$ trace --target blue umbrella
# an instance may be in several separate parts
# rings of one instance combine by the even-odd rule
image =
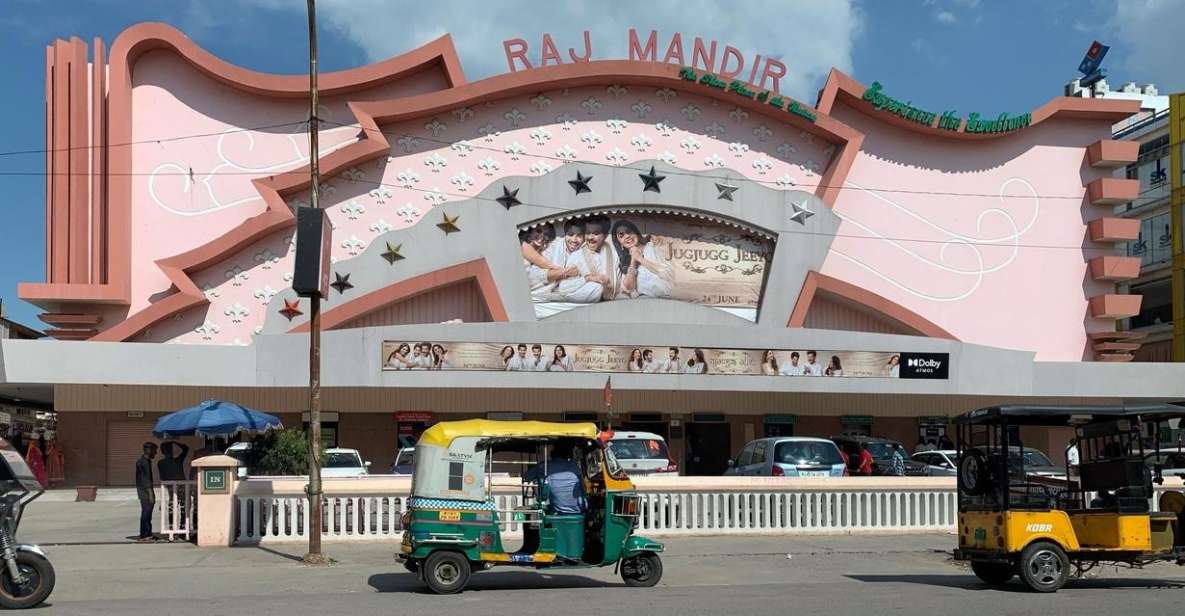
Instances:
[[[231,402],[216,400],[207,400],[198,405],[177,411],[159,418],[154,426],[153,435],[158,438],[172,438],[186,436],[227,437],[242,433],[259,433],[275,429],[282,429],[283,425],[277,417],[266,413],[252,410]]]

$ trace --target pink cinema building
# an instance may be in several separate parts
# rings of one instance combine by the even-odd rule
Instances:
[[[1139,261],[1116,248],[1138,234],[1138,221],[1111,217],[1111,207],[1134,198],[1138,181],[1114,178],[1113,171],[1137,159],[1136,143],[1111,141],[1111,126],[1137,111],[1138,102],[1058,97],[1028,112],[958,115],[908,104],[909,94],[832,71],[814,101],[781,94],[778,79],[794,68],[715,41],[630,32],[630,59],[601,60],[585,41],[506,41],[509,73],[469,82],[449,35],[375,65],[321,75],[320,200],[331,224],[330,289],[322,304],[325,435],[331,445],[356,448],[381,471],[434,420],[469,417],[604,421],[606,379],[612,377],[614,426],[661,433],[684,474],[719,474],[746,441],[768,435],[873,434],[913,445],[944,434],[950,417],[981,406],[1012,402],[1116,403],[1185,400],[1185,382],[1175,365],[1130,363],[1141,341],[1117,330],[1117,320],[1138,313],[1141,297],[1118,293],[1116,283],[1138,275]],[[167,25],[146,22],[111,41],[57,40],[46,50],[46,279],[20,284],[19,297],[40,307],[51,341],[4,340],[1,393],[54,405],[70,484],[125,485],[156,416],[214,397],[275,413],[297,428],[307,407],[308,301],[294,293],[295,209],[310,203],[307,76],[266,74],[225,63]],[[1066,434],[1025,429],[1025,443],[1061,460]]]

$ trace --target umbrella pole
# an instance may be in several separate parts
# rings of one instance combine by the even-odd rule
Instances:
[[[303,560],[308,564],[327,564],[328,560],[321,552],[322,518],[323,507],[320,458],[321,438],[320,407],[320,296],[315,293],[310,296],[309,433],[309,483],[307,489],[309,504],[308,551]],[[310,154],[310,203],[313,209],[319,208],[319,171],[317,59],[316,19],[315,0],[307,0],[308,12],[310,107],[309,130]]]

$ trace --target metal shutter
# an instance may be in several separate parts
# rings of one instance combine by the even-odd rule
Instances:
[[[152,435],[153,422],[117,420],[107,422],[107,444],[106,465],[107,486],[129,486],[135,484],[135,463],[142,453],[144,441],[156,442]]]

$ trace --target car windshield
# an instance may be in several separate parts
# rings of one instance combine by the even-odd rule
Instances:
[[[413,463],[414,451],[401,451],[398,455],[396,462],[397,466],[407,465],[411,465]]]
[[[357,454],[352,452],[328,452],[323,456],[322,468],[356,468],[361,466],[359,458]]]
[[[866,445],[874,459],[886,459],[892,456],[893,451],[896,449],[901,451],[903,457],[906,457],[903,447],[898,444],[890,442],[871,442]]]
[[[775,450],[775,459],[778,463],[798,465],[833,465],[842,464],[843,460],[836,446],[829,442],[795,441],[784,441],[777,444]]]
[[[609,442],[609,448],[618,460],[654,459],[661,460],[669,459],[667,444],[660,439],[614,439]]]

